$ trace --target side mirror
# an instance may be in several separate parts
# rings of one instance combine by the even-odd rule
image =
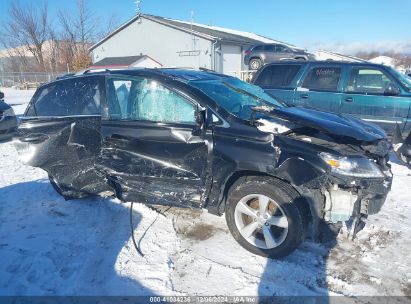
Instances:
[[[4,93],[2,92],[0,92],[0,100],[3,100],[4,98]]]
[[[399,88],[398,87],[391,84],[392,85],[390,85],[385,89],[384,94],[386,96],[395,96],[400,95],[401,92]]]
[[[205,108],[198,107],[196,111],[194,112],[196,125],[193,131],[193,135],[202,135],[205,130],[206,112]]]

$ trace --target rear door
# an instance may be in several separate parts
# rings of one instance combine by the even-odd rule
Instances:
[[[158,204],[200,207],[203,200],[207,182],[209,178],[209,158],[211,154],[212,138],[211,133],[197,132],[195,113],[199,105],[190,97],[180,91],[175,90],[153,79],[142,77],[108,77],[106,81],[107,91],[107,109],[102,124],[103,147],[101,157],[98,161],[98,168],[108,177],[110,184],[116,189],[116,194],[120,199],[136,201],[152,204]]]
[[[366,121],[377,124],[381,127],[389,134],[392,135],[397,124],[399,125],[401,130],[403,130],[409,113],[410,103],[410,96],[392,95],[386,91],[390,88],[397,88],[402,90],[400,86],[392,75],[382,68],[371,66],[354,66],[350,68],[348,80],[344,89],[344,95],[342,99],[341,109],[341,113],[353,115]]]
[[[290,105],[294,105],[294,89],[300,74],[301,74],[303,69],[304,63],[294,63],[288,64],[279,64],[269,65],[264,68],[256,77],[254,84],[262,88],[269,94],[282,100]]]
[[[44,169],[61,187],[73,189],[82,192],[92,194],[101,192],[108,189],[102,178],[95,173],[94,163],[100,151],[100,123],[101,119],[100,106],[101,98],[104,94],[104,76],[88,76],[57,81],[39,88],[33,98],[25,114],[19,127],[15,144],[22,160],[27,164]]]
[[[339,113],[340,109],[340,105],[342,96],[342,83],[343,69],[342,65],[337,65],[339,64],[322,66],[323,65],[311,64],[308,68],[297,86],[296,93],[294,97],[294,104],[297,106],[301,106],[329,112]]]

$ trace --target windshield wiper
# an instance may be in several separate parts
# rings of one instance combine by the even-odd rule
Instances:
[[[268,102],[261,98],[249,92],[242,89],[236,87],[226,82],[222,82],[224,85],[233,90],[236,92],[241,93],[250,97],[257,100],[258,101],[262,103],[267,104]]]
[[[224,85],[233,90],[236,92],[241,93],[250,97],[266,105],[277,107],[279,107],[269,102],[262,98],[247,91],[236,87],[226,82],[222,82]],[[284,107],[288,107],[288,105],[282,100],[277,97],[271,94],[268,95],[271,96],[273,98]]]

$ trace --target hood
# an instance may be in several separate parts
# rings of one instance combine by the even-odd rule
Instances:
[[[294,51],[298,51],[302,52],[306,51],[306,49],[298,47],[292,47],[290,48]]]
[[[359,141],[368,142],[373,142],[387,137],[383,130],[376,126],[367,123],[351,116],[345,116],[337,114],[319,111],[312,109],[292,107],[288,107],[286,108],[278,108],[274,109],[269,112],[265,112],[264,115],[269,117],[260,117],[258,119],[271,117],[278,118],[302,126],[314,129],[327,133],[332,136],[334,135],[352,138]]]

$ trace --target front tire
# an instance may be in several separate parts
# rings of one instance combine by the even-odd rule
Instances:
[[[258,255],[275,259],[281,258],[286,256],[293,252],[301,243],[304,237],[303,219],[299,209],[294,202],[299,196],[294,193],[289,193],[281,186],[280,182],[273,183],[267,178],[247,180],[239,184],[233,186],[235,188],[230,191],[226,206],[226,219],[228,227],[232,235],[242,247],[251,252]]]

